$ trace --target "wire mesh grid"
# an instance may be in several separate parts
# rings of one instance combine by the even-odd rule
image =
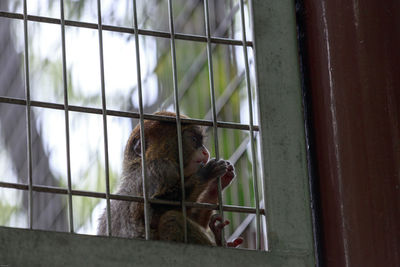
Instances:
[[[260,206],[260,202],[258,180],[263,177],[258,177],[256,144],[255,137],[260,128],[254,124],[253,113],[253,103],[254,99],[249,67],[250,62],[247,49],[252,49],[253,43],[247,40],[245,20],[245,4],[243,0],[233,6],[227,17],[231,19],[235,14],[239,13],[242,40],[213,36],[211,32],[209,0],[199,1],[194,1],[196,5],[203,5],[205,32],[204,36],[199,35],[175,32],[175,20],[173,0],[167,0],[169,31],[139,29],[136,0],[132,0],[133,20],[133,27],[123,27],[103,24],[101,1],[96,1],[98,23],[91,23],[65,19],[64,1],[60,0],[59,19],[55,18],[28,14],[27,0],[23,0],[23,13],[12,12],[0,10],[0,18],[19,20],[23,21],[24,58],[25,78],[25,99],[16,97],[0,96],[0,103],[24,106],[26,111],[27,161],[27,183],[20,183],[0,181],[0,188],[9,188],[28,191],[28,228],[33,229],[33,215],[35,211],[33,207],[33,192],[65,195],[68,197],[67,204],[68,224],[69,232],[76,233],[74,222],[73,196],[92,197],[106,200],[107,226],[107,234],[112,237],[110,200],[120,200],[144,203],[145,225],[145,238],[150,239],[150,225],[148,211],[150,204],[160,204],[181,206],[184,220],[187,220],[186,210],[190,207],[215,210],[224,217],[225,212],[245,213],[249,215],[240,224],[231,235],[230,240],[240,235],[251,222],[255,220],[255,243],[254,248],[258,250],[262,248],[261,239],[266,241],[262,234],[266,232],[262,229],[261,220],[266,211]],[[204,126],[212,129],[213,141],[213,152],[216,158],[220,159],[219,129],[248,131],[248,136],[237,148],[230,158],[231,162],[235,163],[248,149],[252,160],[251,170],[254,199],[254,207],[228,204],[224,204],[221,181],[218,182],[218,204],[152,199],[148,197],[146,172],[142,172],[143,186],[143,196],[112,194],[110,184],[108,128],[107,117],[138,119],[141,126],[140,137],[144,141],[144,120],[156,120],[176,123],[177,128],[180,174],[183,200],[185,196],[181,129],[181,123]],[[34,184],[32,171],[35,167],[32,161],[31,111],[33,107],[64,111],[67,184],[65,187]],[[73,189],[71,170],[70,117],[71,112],[102,115],[103,144],[104,148],[105,192],[98,192]],[[49,101],[39,101],[31,99],[30,73],[29,40],[28,24],[34,22],[45,24],[52,24],[60,26],[62,59],[63,103],[56,103]],[[70,105],[69,100],[69,92],[66,45],[66,27],[72,27],[98,30],[98,36],[101,97],[101,107],[89,107],[81,105]],[[133,36],[135,45],[138,112],[108,109],[106,103],[105,64],[104,59],[103,32],[125,33]],[[170,40],[170,54],[172,67],[173,97],[165,100],[173,103],[176,118],[167,117],[145,113],[143,101],[140,47],[139,36],[150,36]],[[204,54],[200,54],[200,60],[208,64],[208,74],[210,101],[210,110],[203,119],[189,119],[180,117],[180,100],[184,93],[180,88],[187,88],[182,81],[178,80],[177,40],[197,42],[206,45]],[[227,45],[237,47],[242,47],[242,53],[244,68],[229,84],[222,95],[217,96],[215,90],[213,51],[219,45]],[[225,121],[218,118],[219,113],[244,79],[248,103],[248,123],[241,123]],[[142,168],[146,170],[146,161],[144,157],[142,161]],[[185,224],[184,239],[187,243],[186,222]],[[144,142],[141,142],[143,152],[145,150]],[[218,35],[218,27],[214,33]],[[221,24],[226,23],[224,19]]]

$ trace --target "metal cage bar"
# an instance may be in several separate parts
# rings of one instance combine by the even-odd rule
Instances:
[[[142,173],[143,187],[144,210],[145,226],[145,238],[147,241],[150,237],[150,231],[149,210],[149,206],[147,186],[147,172],[145,154],[145,141],[144,124],[143,107],[142,88],[141,75],[140,56],[139,45],[138,30],[137,13],[136,0],[133,0],[134,23],[135,35],[135,43],[136,61],[137,75],[138,97],[139,106],[140,128],[141,152]]]
[[[55,194],[68,195],[68,189],[52,186],[33,185],[32,190],[36,192],[54,193]],[[255,208],[243,206],[229,205],[223,205],[224,212],[225,211],[254,214],[256,212]],[[119,194],[110,194],[109,197],[113,200],[129,201],[141,203],[145,203],[143,197],[127,195]],[[106,199],[106,193],[94,192],[90,191],[76,190],[71,190],[71,195],[76,196],[81,196],[88,197],[99,198]],[[185,204],[187,207],[191,207],[203,209],[214,210],[218,210],[219,206],[216,204],[203,203],[191,202],[186,201]],[[27,191],[30,187],[26,184],[4,182],[0,182],[0,188],[8,188]],[[180,206],[182,202],[175,201],[156,199],[153,198],[148,200],[150,204],[157,204],[175,206]],[[265,209],[260,209],[260,214],[265,214]]]
[[[100,66],[101,82],[102,108],[103,122],[104,145],[105,161],[105,167],[106,189],[106,198],[107,224],[107,228],[108,236],[112,236],[111,227],[111,218],[110,201],[109,194],[110,196],[109,173],[108,150],[108,145],[107,122],[106,99],[105,89],[104,66],[103,45],[102,28],[101,5],[101,1],[99,0],[97,2],[98,25],[99,45]]]
[[[179,168],[181,181],[182,195],[182,209],[184,228],[184,242],[187,243],[187,217],[185,199],[184,175],[183,160],[182,138],[181,125],[181,119],[180,117],[179,102],[178,84],[177,75],[176,56],[175,37],[175,33],[173,15],[173,9],[171,0],[168,0],[168,6],[169,22],[171,37],[170,41],[171,45],[172,70],[173,74],[174,99],[176,116],[177,134],[178,142],[179,164]]]
[[[212,110],[213,127],[214,139],[214,144],[216,159],[219,160],[219,153],[218,134],[217,117],[217,113],[215,101],[214,79],[213,72],[212,53],[211,36],[209,18],[209,9],[208,0],[204,0],[205,25],[206,34],[207,38],[207,53],[209,73],[210,85],[211,104]],[[223,203],[222,192],[221,177],[218,177],[218,192],[219,212],[223,222],[226,220],[224,220]],[[224,230],[222,227],[221,232],[221,238],[223,246],[225,246]]]
[[[246,31],[244,11],[244,5],[243,0],[240,0],[240,12],[241,16],[242,36],[244,61],[245,67],[246,85],[248,98],[249,112],[249,125],[250,129],[249,134],[250,140],[250,144],[252,159],[252,168],[253,182],[254,180],[253,186],[255,198],[256,212],[256,249],[259,250],[261,249],[261,233],[260,229],[261,229],[260,215],[259,210],[260,210],[259,203],[260,203],[259,196],[257,170],[257,159],[255,151],[254,137],[253,130],[253,111],[252,94],[251,89],[249,68],[248,53],[246,45]]]
[[[85,113],[96,114],[103,114],[103,110],[99,108],[86,107],[73,105],[68,105],[69,111]],[[136,112],[122,111],[106,109],[106,115],[113,116],[131,118],[140,119],[140,114]],[[42,107],[51,109],[64,110],[64,105],[55,103],[40,101],[30,100],[30,106],[38,107]],[[222,128],[242,130],[249,130],[249,126],[247,124],[243,124],[231,122],[226,122],[219,121],[217,124],[218,128]],[[194,119],[188,118],[181,118],[181,122],[184,124],[193,124],[203,126],[213,126],[213,122],[209,120]],[[23,99],[8,97],[0,96],[0,103],[4,103],[22,105],[27,105],[27,101]],[[149,114],[144,114],[144,120],[155,120],[169,122],[175,122],[176,119],[169,117],[159,115]],[[254,126],[254,131],[259,131],[259,126]]]
[[[78,23],[72,25],[79,27],[85,27],[98,29],[99,33],[99,40],[102,83],[102,101],[103,105],[102,109],[89,108],[81,107],[69,106],[67,95],[63,108],[59,107],[57,104],[35,101],[34,104],[50,108],[60,108],[66,111],[66,126],[68,123],[68,110],[74,111],[94,113],[103,115],[103,121],[105,141],[105,152],[108,156],[107,125],[106,119],[107,115],[134,117],[139,117],[141,124],[146,115],[139,109],[139,114],[131,112],[107,111],[105,103],[105,99],[103,91],[105,91],[104,78],[104,72],[102,30],[107,27],[102,25],[101,16],[101,8],[99,0],[98,3],[98,24]],[[208,2],[205,2],[205,11],[206,29],[207,35],[205,40],[207,43],[207,56],[209,64],[210,86],[212,107],[211,111],[213,119],[212,121],[196,120],[189,119],[188,121],[195,123],[201,122],[199,124],[205,123],[205,125],[212,126],[214,131],[216,158],[219,159],[218,138],[218,127],[224,128],[243,129],[250,130],[252,126],[246,125],[242,125],[220,122],[217,121],[217,111],[216,107],[212,65],[212,47],[215,46],[214,41],[210,34]],[[27,18],[31,18],[35,21],[36,18],[39,22],[55,23],[60,23],[63,31],[63,49],[65,54],[65,25],[69,23],[64,18],[64,14],[62,14],[59,22],[53,19],[35,16],[27,16]],[[178,34],[174,33],[172,10],[172,5],[170,2],[170,21],[172,25],[172,29],[170,35],[172,48],[171,52],[174,58],[176,54],[174,40]],[[140,32],[137,25],[136,3],[134,0],[134,9],[135,23],[133,31],[132,31],[135,36],[135,43],[139,44],[137,39]],[[222,193],[221,182],[219,179],[218,188],[218,197],[221,204],[218,206],[221,214],[223,216],[224,207],[222,200]],[[0,102],[15,103],[22,104],[20,101],[9,98],[4,98],[0,97]],[[177,108],[177,123],[179,129],[182,122],[179,113],[179,104],[176,104]],[[15,14],[14,18],[19,18],[16,13],[0,12],[0,17],[3,16],[13,17],[12,14]],[[116,31],[121,30],[121,27],[116,27],[110,26],[110,30]],[[138,55],[137,58],[139,61],[138,74],[138,80],[140,80],[140,59]],[[109,203],[109,199],[110,191],[106,189],[106,195],[107,203]],[[252,42],[242,41],[242,45],[251,46]],[[181,142],[180,130],[178,136],[179,146],[182,146]],[[69,141],[69,128],[67,125],[67,144]],[[176,58],[173,64],[173,71],[176,71]],[[108,164],[106,163],[106,180],[108,177]],[[72,205],[71,204],[70,215],[70,223],[72,220]],[[69,144],[68,144],[67,151],[68,156],[67,157],[69,163]],[[144,193],[144,202],[147,203],[147,197]],[[109,187],[109,180],[106,184],[106,188]],[[176,84],[174,92],[178,92]],[[143,98],[139,95],[139,103]],[[109,220],[111,219],[111,215],[107,214]],[[176,82],[177,81],[175,72],[174,77]],[[70,203],[72,204],[72,196],[68,196],[71,197]],[[137,84],[141,87],[141,85],[141,81]],[[180,148],[180,153],[182,153],[182,148]],[[186,201],[183,201],[183,205],[185,205]],[[109,209],[109,204],[107,204],[107,209]],[[66,80],[64,86],[66,89]],[[139,89],[140,93],[141,96],[141,88]],[[239,9],[239,5],[237,5],[237,9]],[[178,103],[176,99],[174,103]],[[108,157],[105,157],[107,161]],[[183,177],[182,173],[180,177]],[[69,182],[69,188],[70,186],[70,180]],[[184,188],[183,190],[183,196],[184,194]],[[138,50],[138,45],[137,46],[137,52]],[[156,36],[157,32],[155,32]]]
[[[32,177],[32,153],[31,148],[32,150],[31,129],[31,114],[30,91],[29,68],[29,60],[28,31],[27,8],[27,0],[23,0],[23,9],[24,15],[23,13],[24,25],[24,55],[25,77],[25,85],[26,107],[26,124],[27,130],[27,147],[28,167],[27,165],[28,173],[28,184],[29,188],[28,207],[28,224],[30,229],[34,228],[33,227],[33,195],[32,188],[33,184]]]
[[[62,65],[64,97],[65,124],[66,138],[66,146],[67,168],[67,175],[68,197],[68,208],[69,226],[69,230],[72,234],[74,232],[73,215],[73,207],[71,189],[72,191],[71,174],[70,151],[69,119],[68,98],[67,76],[66,55],[65,29],[64,8],[64,0],[60,0],[60,7],[61,29],[62,51]]]
[[[207,38],[203,36],[190,34],[177,33],[173,34],[175,39],[207,43]],[[138,29],[138,34],[140,35],[158,37],[169,39],[171,38],[171,33],[169,32],[150,30]],[[60,19],[40,16],[31,15],[27,15],[26,19],[30,21],[46,23],[55,24],[61,24]],[[222,44],[238,46],[242,46],[242,41],[233,39],[216,37],[213,37],[209,40],[213,43],[218,44]],[[69,26],[92,29],[98,29],[98,24],[94,23],[83,22],[77,21],[65,20],[65,25]],[[103,30],[108,31],[133,34],[135,30],[133,28],[116,26],[108,25],[102,25]],[[4,17],[16,19],[24,20],[24,15],[22,14],[4,11],[0,11],[0,17]],[[253,46],[253,42],[248,41],[246,44],[248,46]]]

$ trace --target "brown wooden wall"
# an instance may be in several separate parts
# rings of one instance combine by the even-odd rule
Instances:
[[[321,213],[321,236],[324,266],[400,266],[400,0],[304,0],[305,50],[309,83],[308,88],[311,98],[312,118],[316,156],[316,176],[319,186]]]

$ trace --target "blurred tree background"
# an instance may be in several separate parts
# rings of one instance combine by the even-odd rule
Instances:
[[[67,188],[67,177],[64,111],[32,107],[31,120],[33,184]],[[31,100],[63,104],[62,51],[60,25],[29,21],[28,32]],[[66,26],[66,41],[68,100],[70,105],[101,108],[101,94],[98,34],[97,30]],[[105,192],[105,168],[102,119],[101,115],[70,112],[69,123],[70,128],[71,166],[72,187],[79,190]],[[103,31],[106,99],[108,109],[138,112],[135,47],[133,34]],[[213,69],[218,120],[239,123],[248,123],[248,109],[243,56],[243,47],[212,43]],[[176,40],[178,86],[181,112],[193,118],[212,120],[209,77],[206,43],[183,40]],[[159,110],[174,110],[171,53],[170,40],[166,38],[140,35],[140,56],[145,114]],[[0,103],[0,181],[27,184],[26,107],[22,106]],[[218,132],[220,157],[233,161],[236,169],[237,178],[224,192],[224,204],[255,207],[251,164],[258,159],[251,159],[248,131],[219,128]],[[0,17],[0,96],[25,99],[24,70],[24,40],[22,20]],[[33,192],[33,228],[68,232],[67,197],[54,194]],[[242,36],[239,0],[209,0],[211,36],[241,40]],[[137,124],[137,120],[107,116],[111,191],[115,190],[121,173],[122,153],[131,129]],[[204,4],[202,0],[173,0],[175,33],[205,35]],[[27,227],[27,215],[28,195],[26,191],[0,188],[0,226]],[[105,200],[87,197],[73,196],[74,228],[77,233],[95,234],[98,218],[105,206]],[[139,29],[169,32],[167,0],[137,0]],[[133,13],[132,0],[101,0],[103,24],[129,28],[133,28]],[[65,20],[97,23],[97,0],[64,0]],[[224,216],[232,222],[226,232],[227,239],[237,228],[246,241],[243,247],[254,248],[254,215],[226,212]],[[28,0],[28,14],[38,16],[60,18],[60,2],[48,0]],[[0,11],[22,13],[22,0],[1,0]],[[207,129],[207,146],[215,157],[213,129]],[[254,104],[255,102],[253,60],[252,48],[248,48]],[[248,5],[245,1],[247,39],[251,39]]]

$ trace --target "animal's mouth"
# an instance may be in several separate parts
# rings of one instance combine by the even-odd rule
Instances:
[[[208,161],[208,159],[203,159],[201,160],[197,160],[196,163],[199,164],[206,164]]]

